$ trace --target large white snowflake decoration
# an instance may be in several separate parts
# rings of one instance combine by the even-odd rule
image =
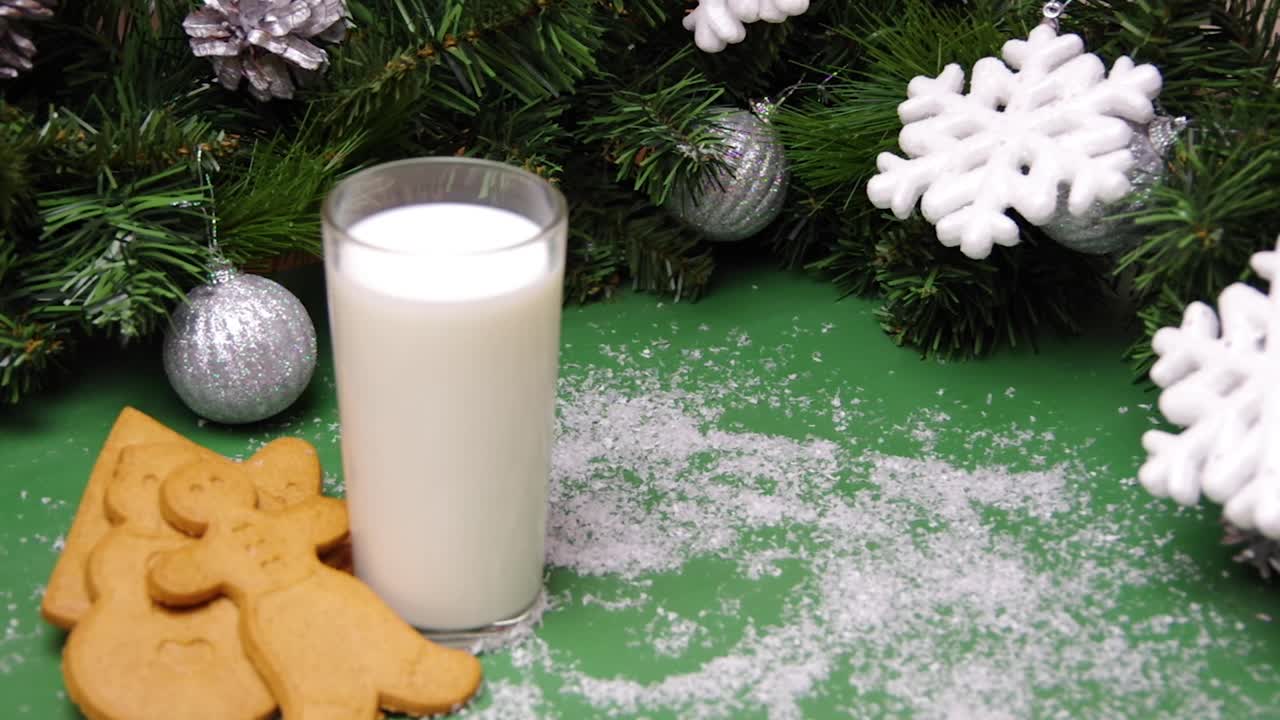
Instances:
[[[746,36],[745,25],[761,20],[772,23],[781,23],[789,17],[803,14],[809,8],[809,0],[699,0],[698,7],[687,15],[683,21],[685,29],[694,32],[695,43],[699,49],[709,53],[716,53],[724,50],[727,45],[742,42]]]
[[[1224,518],[1241,529],[1255,529],[1272,538],[1280,538],[1280,249],[1256,254],[1251,261],[1256,272],[1270,282],[1270,297],[1243,283],[1232,284],[1219,295],[1219,314],[1198,301],[1187,307],[1180,328],[1163,328],[1153,337],[1153,348],[1160,358],[1149,373],[1152,380],[1163,389],[1158,406],[1168,420],[1187,429],[1178,434],[1149,430],[1142,441],[1150,456],[1139,472],[1139,480],[1151,493],[1189,505],[1198,501],[1201,492],[1211,500],[1224,504]]]
[[[969,94],[962,94],[965,77],[959,65],[949,64],[937,78],[916,77],[908,85],[908,99],[897,108],[903,124],[898,143],[909,159],[882,152],[877,161],[879,172],[868,184],[868,196],[877,207],[890,208],[900,220],[909,217],[918,200],[925,218],[936,225],[939,240],[975,259],[986,258],[995,244],[1009,246],[1018,243],[1018,226],[1004,212],[1011,207],[1033,224],[1043,224],[1052,217],[1062,188],[1069,188],[1068,210],[1079,217],[1096,201],[1111,202],[1124,197],[1131,189],[1126,174],[1134,160],[1127,148],[1133,130],[1130,123],[1147,124],[1154,116],[1153,102],[1163,86],[1160,72],[1151,65],[1136,66],[1129,57],[1118,58],[1109,75],[1097,55],[1083,53],[1083,41],[1073,34],[1059,36],[1051,26],[1038,25],[1025,40],[1012,40],[1003,45],[1002,60],[988,56],[974,64]]]

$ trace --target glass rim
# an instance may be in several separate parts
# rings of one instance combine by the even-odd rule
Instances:
[[[340,233],[345,240],[366,249],[394,255],[474,257],[506,253],[538,243],[554,233],[555,229],[567,221],[568,211],[567,201],[560,189],[545,178],[525,169],[506,163],[490,159],[446,156],[423,156],[384,162],[360,170],[339,181],[326,193],[321,210],[322,225]],[[397,167],[414,165],[431,166],[458,166],[489,169],[530,180],[548,190],[553,205],[551,218],[545,223],[534,223],[538,229],[527,238],[516,243],[495,248],[440,253],[405,251],[368,242],[352,235],[348,228],[334,219],[334,197],[344,187],[368,178],[378,172]],[[462,200],[455,203],[492,207],[496,206]],[[532,222],[526,215],[509,210]]]

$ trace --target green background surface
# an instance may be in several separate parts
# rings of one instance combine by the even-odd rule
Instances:
[[[1105,592],[1116,604],[1092,619],[1109,619],[1110,628],[1084,627],[1077,637],[1083,648],[1114,630],[1121,642],[1137,642],[1131,629],[1142,618],[1201,618],[1200,626],[1170,633],[1164,650],[1133,672],[1168,688],[1147,691],[1149,704],[1136,703],[1113,678],[1081,694],[1070,678],[1058,687],[1028,684],[1037,698],[1067,697],[1070,716],[1280,717],[1280,630],[1273,621],[1275,590],[1221,546],[1216,508],[1183,510],[1151,498],[1132,480],[1142,459],[1139,436],[1154,424],[1154,394],[1135,384],[1119,355],[1126,341],[1123,331],[1100,327],[1079,338],[1046,341],[1040,348],[1001,352],[992,359],[962,363],[926,361],[889,343],[875,323],[871,301],[839,300],[831,287],[803,276],[754,265],[727,269],[709,297],[695,304],[664,302],[651,296],[625,294],[615,301],[565,309],[562,374],[571,381],[602,370],[623,369],[662,380],[680,374],[685,388],[726,382],[725,368],[759,378],[787,378],[793,394],[829,397],[835,387],[856,388],[862,410],[842,425],[829,414],[731,402],[717,422],[726,429],[799,439],[815,437],[908,458],[927,452],[962,466],[998,462],[1016,470],[1028,464],[1072,462],[1089,501],[1069,520],[1078,527],[1101,522],[1112,534],[1089,549],[1094,562],[1130,563],[1140,553],[1143,582]],[[40,623],[39,596],[100,445],[122,406],[133,405],[202,445],[241,458],[272,437],[297,434],[316,444],[332,487],[341,479],[335,398],[319,270],[311,267],[282,279],[308,303],[319,328],[322,352],[315,379],[299,403],[280,417],[252,426],[226,428],[198,422],[167,387],[156,346],[94,351],[57,389],[0,412],[0,619],[0,706],[5,717],[77,718],[63,690],[58,661],[63,634]],[[562,687],[556,668],[571,666],[600,678],[624,678],[651,684],[707,663],[725,648],[713,637],[675,658],[656,654],[633,642],[653,617],[653,606],[617,613],[573,600],[589,594],[622,596],[631,584],[610,575],[583,577],[559,567],[548,573],[548,593],[559,600],[536,634],[554,662],[531,666],[516,653],[498,652],[483,658],[489,687],[536,689],[537,704],[505,707],[490,692],[467,712],[496,717],[544,716],[592,717],[609,711]],[[779,617],[791,591],[785,578],[748,579],[722,558],[692,558],[679,570],[647,578],[646,593],[655,603],[688,616],[726,595],[739,598],[738,622],[765,625]],[[912,715],[875,688],[854,689],[839,669],[827,672],[799,704],[805,717]],[[1029,456],[974,444],[973,435],[1032,425],[1053,435]],[[912,432],[923,412],[946,412],[946,428],[927,449]],[[1010,536],[1029,547],[1054,533],[1052,519]],[[622,716],[667,717],[697,714],[670,708],[611,709]],[[765,703],[747,701],[724,714],[752,717],[778,714]],[[690,359],[730,348],[728,366],[703,367]],[[916,716],[984,716],[940,704]],[[1063,702],[1034,703],[1019,714],[1046,715],[1063,710]],[[1044,556],[1046,566],[1072,572],[1070,558]],[[743,627],[719,623],[712,632],[739,635]]]

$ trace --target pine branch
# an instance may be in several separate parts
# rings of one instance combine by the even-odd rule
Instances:
[[[628,244],[628,267],[634,289],[670,296],[677,302],[683,300],[696,301],[705,290],[715,269],[714,259],[709,249],[687,230],[663,213],[650,208],[638,209],[627,218]]]
[[[286,136],[256,143],[244,167],[228,167],[213,177],[218,186],[209,208],[210,220],[216,219],[217,241],[225,256],[235,264],[243,266],[270,260],[279,255],[299,252],[321,257],[320,208],[323,197],[348,162],[348,157],[365,142],[363,136],[357,133],[334,147],[313,148]],[[223,175],[229,180],[218,182]]]
[[[351,34],[346,43],[335,50],[331,81],[336,85],[328,124],[342,129],[379,127],[379,118],[395,118],[430,108],[473,116],[480,109],[480,99],[496,92],[507,92],[525,102],[552,97],[572,90],[577,82],[595,72],[596,58],[604,31],[597,19],[593,0],[506,0],[477,9],[464,0],[448,0],[430,8],[421,0],[393,0],[394,32],[378,33],[385,23],[380,16]]]
[[[26,395],[40,388],[67,349],[66,339],[70,332],[69,323],[25,323],[16,318],[0,312],[0,404],[16,404]]]
[[[1249,8],[1254,2],[1187,0],[1146,0],[1137,3],[1126,0],[1098,0],[1087,3],[1075,3],[1069,12],[1069,28],[1084,35],[1091,50],[1109,63],[1121,55],[1128,55],[1140,62],[1152,63],[1161,70],[1164,80],[1160,103],[1172,114],[1183,114],[1210,96],[1235,97],[1247,88],[1270,84],[1277,72],[1277,60],[1264,31],[1253,23],[1265,15],[1275,0],[1263,0],[1259,7],[1261,16]]]
[[[878,243],[885,242],[885,253],[892,247],[914,240],[909,224],[899,223],[889,224],[877,216],[865,215],[852,222],[847,221],[830,226],[836,228],[837,237],[827,244],[828,250],[826,256],[807,265],[807,269],[831,280],[843,294],[867,297],[879,294],[880,288],[877,268],[884,262],[878,251]]]
[[[205,218],[198,208],[206,200],[206,190],[191,180],[184,168],[174,168],[130,185],[102,186],[96,194],[62,191],[43,194],[40,204],[44,230],[37,247],[23,255],[15,268],[15,282],[0,294],[0,308],[30,323],[57,322],[68,318],[126,341],[147,334],[168,311],[171,304],[183,297],[183,279],[190,283],[203,272]]]
[[[616,16],[625,19],[628,26],[636,28],[638,32],[660,27],[674,16],[678,16],[678,11],[673,9],[674,3],[666,2],[662,0],[599,0],[598,4],[605,8]]]
[[[45,31],[39,38],[39,61],[24,94],[30,109],[39,110],[51,105],[85,109],[85,97],[94,97],[110,107],[111,96],[122,89],[133,97],[136,104],[156,107],[174,102],[195,88],[195,78],[212,76],[208,61],[193,57],[181,26],[182,17],[193,8],[189,0],[153,0],[143,3],[126,0],[97,0],[89,3],[62,3],[52,21],[41,25]]]
[[[824,191],[836,203],[854,207],[866,204],[863,194],[866,182],[875,172],[875,158],[879,153],[894,149],[901,123],[895,110],[905,97],[903,86],[877,81],[845,80],[824,91],[822,100],[804,100],[779,109],[773,121],[786,148],[794,175],[814,189]]]
[[[1172,159],[1164,185],[1156,189],[1149,204],[1130,218],[1144,230],[1145,240],[1121,259],[1116,272],[1132,271],[1134,292],[1146,333],[1126,354],[1138,374],[1145,374],[1153,358],[1148,350],[1151,337],[1159,327],[1179,324],[1183,307],[1193,301],[1213,301],[1228,284],[1251,276],[1248,261],[1254,252],[1272,248],[1280,221],[1280,121],[1275,120],[1278,100],[1262,103],[1242,97],[1233,108],[1203,105],[1196,126],[1192,127]]]
[[[585,140],[603,145],[605,155],[615,168],[614,181],[629,182],[633,188],[646,194],[654,205],[661,205],[679,187],[687,183],[694,187],[724,168],[721,153],[724,141],[714,132],[714,124],[728,111],[714,107],[722,94],[699,72],[691,69],[675,82],[664,82],[670,68],[688,61],[687,54],[681,53],[671,58],[667,66],[657,68],[648,81],[624,90],[602,86],[591,89],[597,109],[584,124]]]
[[[699,53],[695,56],[707,77],[732,87],[739,100],[739,104],[745,104],[753,99],[767,97],[779,92],[781,88],[777,82],[779,64],[787,45],[794,38],[798,21],[778,24],[760,23],[753,25],[742,43],[731,45],[721,52],[713,54]],[[813,57],[806,57],[805,61],[811,61]]]
[[[520,103],[514,100],[490,105],[468,125],[457,129],[454,141],[461,143],[456,151],[468,156],[488,158],[521,167],[543,177],[554,180],[561,175],[564,164],[572,153],[575,139],[562,124],[562,116],[568,109],[567,99]]]
[[[177,167],[193,167],[198,156],[207,166],[216,166],[218,159],[228,157],[239,149],[240,138],[214,129],[209,122],[197,117],[180,117],[168,108],[143,108],[121,105],[114,114],[95,98],[89,109],[100,122],[95,124],[73,110],[65,108],[50,111],[48,118],[38,132],[34,160],[42,173],[41,184],[65,187],[69,182],[89,188],[102,182],[113,184]]]
[[[126,186],[103,182],[96,192],[54,191],[40,195],[41,238],[25,242],[25,248],[6,233],[0,235],[0,398],[13,403],[45,382],[56,361],[88,333],[105,334],[126,342],[152,333],[174,303],[183,298],[183,288],[201,275],[204,262],[204,215],[197,209],[206,199],[206,189],[191,181],[186,168],[176,167]]]
[[[676,300],[696,300],[707,287],[715,266],[711,252],[699,238],[664,211],[654,207],[634,192],[609,184],[605,178],[570,171],[566,176],[566,192],[572,198],[569,252],[566,282],[566,298],[576,302],[608,297],[625,281],[629,280],[634,289],[666,295]]]
[[[1248,55],[1251,66],[1262,70],[1261,79],[1270,84],[1274,84],[1280,71],[1280,22],[1280,3],[1275,0],[1228,0],[1225,5],[1226,26],[1229,34],[1237,40],[1241,49]]]
[[[844,271],[810,264],[823,262],[813,256],[825,253],[850,237],[850,233],[863,230],[858,223],[859,218],[846,218],[830,205],[828,194],[817,194],[801,183],[792,182],[788,191],[789,201],[774,233],[766,241],[773,254],[779,258],[783,267],[789,269],[806,267],[824,274],[842,275]]]
[[[569,212],[574,221],[570,223],[565,285],[565,301],[582,304],[594,300],[610,298],[621,284],[626,272],[626,249],[627,217],[633,206],[624,203],[602,204],[593,197],[593,201],[574,203]]]
[[[923,355],[966,358],[984,355],[1003,345],[1032,344],[1047,328],[1069,333],[1078,332],[1081,309],[1087,306],[1084,300],[1097,298],[1103,289],[1097,260],[1065,249],[1027,228],[1020,243],[979,262],[966,257],[956,249],[942,247],[933,236],[933,228],[921,222],[914,223],[916,232],[895,232],[875,246],[876,278],[885,302],[877,312],[883,328],[898,344],[918,348]]]
[[[34,226],[34,192],[31,167],[32,140],[33,136],[30,118],[11,106],[0,101],[0,236],[13,227],[17,232],[28,231]],[[4,282],[0,276],[0,285]]]

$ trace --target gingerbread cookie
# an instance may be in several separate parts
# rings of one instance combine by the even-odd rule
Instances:
[[[159,504],[159,490],[161,481],[171,470],[198,459],[208,461],[212,454],[196,453],[189,444],[175,443],[141,443],[124,447],[120,452],[115,468],[103,494],[103,509],[110,525],[119,525],[129,521],[135,531],[179,537],[186,536],[164,520]]]
[[[46,621],[69,630],[91,605],[84,575],[90,552],[112,527],[112,509],[108,506],[107,487],[116,481],[153,486],[146,496],[134,498],[131,492],[120,497],[131,497],[136,506],[127,511],[142,529],[161,534],[173,532],[160,518],[155,500],[160,480],[179,465],[195,461],[208,461],[232,471],[248,472],[259,489],[261,506],[275,509],[320,493],[321,469],[313,447],[301,439],[289,438],[272,442],[242,464],[231,461],[187,439],[135,409],[126,407],[117,419],[97,459],[60,556],[52,572],[40,608]]]
[[[245,654],[238,629],[239,612],[225,597],[192,609],[173,610],[155,604],[148,595],[145,572],[151,558],[162,552],[179,549],[194,542],[173,532],[161,535],[143,533],[130,521],[109,531],[90,555],[88,573],[93,604],[79,620],[64,646],[62,668],[69,696],[90,720],[259,720],[272,714],[277,704]]]
[[[235,463],[219,457],[195,458],[189,447],[172,442],[131,445],[122,450],[115,474],[105,491],[105,512],[115,525],[92,551],[89,560],[88,588],[93,604],[73,629],[63,654],[63,672],[71,699],[91,718],[109,720],[164,718],[258,720],[275,710],[275,702],[244,653],[238,630],[238,610],[225,599],[178,613],[153,603],[146,590],[146,565],[151,555],[191,544],[192,540],[164,520],[159,501],[161,478],[192,463],[215,476],[240,475],[243,484],[253,487],[252,477],[275,494],[277,506],[319,493],[318,471],[308,472],[306,445],[296,441],[279,441],[254,457],[262,462]]]
[[[280,510],[321,494],[322,484],[322,471],[318,456],[313,445],[299,438],[287,437],[272,441],[246,460],[240,463],[224,460],[226,467],[240,470],[250,478],[257,492],[258,507],[265,510]]]
[[[367,587],[354,578],[320,563],[316,552],[338,544],[349,532],[345,505],[331,498],[313,497],[279,512],[254,508],[254,490],[237,475],[220,477],[195,464],[172,474],[161,486],[161,508],[170,522],[202,538],[192,544],[160,555],[147,575],[152,597],[167,604],[193,605],[224,594],[238,605],[242,614],[241,630],[246,652],[270,688],[287,720],[374,719],[381,708],[421,715],[450,711],[468,700],[479,688],[482,667],[472,655],[433,644],[404,622]]]
[[[111,524],[104,509],[104,497],[107,486],[116,473],[123,448],[138,444],[177,444],[191,448],[193,453],[209,453],[136,409],[125,407],[117,418],[95,463],[61,553],[48,581],[41,605],[41,613],[47,621],[59,627],[70,628],[90,607],[90,599],[85,578],[88,557],[96,544],[110,530]]]

